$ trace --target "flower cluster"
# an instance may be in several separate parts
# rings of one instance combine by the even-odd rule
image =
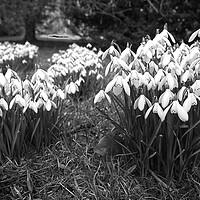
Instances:
[[[0,142],[1,146],[0,150],[7,156],[12,157],[21,156],[23,145],[31,143],[33,145],[39,150],[41,147],[41,145],[48,145],[52,140],[52,136],[58,128],[56,128],[62,107],[62,103],[66,95],[63,90],[54,85],[54,80],[48,74],[45,70],[38,68],[30,80],[27,78],[23,81],[14,70],[8,68],[5,74],[0,73],[0,121],[1,125],[0,130]]]
[[[66,51],[62,50],[57,53],[53,54],[52,58],[51,59],[52,65],[47,71],[48,74],[53,78],[57,80],[57,82],[56,80],[57,85],[63,85],[64,82],[66,82],[66,89],[68,92],[70,87],[72,90],[70,88],[71,94],[75,93],[75,91],[79,91],[79,93],[81,89],[81,93],[85,93],[89,90],[92,91],[95,89],[94,85],[97,86],[97,84],[101,81],[103,77],[101,74],[102,68],[102,64],[98,54],[96,48],[90,49],[92,48],[90,44],[87,45],[87,47],[83,47],[79,46],[76,44],[72,44]]]
[[[16,64],[17,66],[21,66],[24,68],[23,64],[24,65],[27,65],[31,63],[36,56],[37,58],[38,47],[34,45],[27,42],[24,44],[18,44],[14,43],[4,42],[5,43],[0,43],[0,63],[2,63],[4,65],[9,65],[9,67],[15,70],[16,70]]]
[[[42,69],[39,68],[33,75],[31,79],[32,80],[25,79],[23,82],[19,77],[16,72],[9,68],[5,74],[1,73],[0,72],[1,81],[0,86],[1,84],[1,91],[0,96],[5,99],[3,102],[7,104],[6,108],[8,108],[12,109],[15,103],[16,104],[23,108],[23,112],[26,112],[28,108],[33,110],[36,114],[41,107],[45,110],[50,111],[52,106],[56,108],[56,104],[52,101],[58,97],[59,98],[64,99],[65,95],[63,91],[59,89],[53,84],[53,80],[48,75],[46,71]]]
[[[128,140],[134,150],[132,153],[139,170],[143,176],[151,169],[165,175],[169,183],[177,171],[174,170],[176,165],[178,165],[179,172],[178,176],[181,178],[187,166],[191,163],[195,163],[197,157],[200,150],[199,142],[200,138],[199,134],[200,112],[200,45],[198,41],[193,42],[196,37],[199,37],[200,30],[193,33],[189,39],[190,45],[183,43],[177,44],[172,34],[167,30],[167,26],[160,32],[158,31],[153,39],[148,36],[144,37],[136,52],[132,52],[130,44],[122,51],[116,43],[112,42],[110,47],[102,54],[103,59],[110,57],[110,61],[105,69],[105,76],[110,75],[111,79],[105,88],[105,90],[101,89],[96,95],[94,99],[94,104],[99,103],[102,99],[106,99],[110,105],[109,108],[113,108],[118,117],[118,121],[112,118],[107,106],[104,104],[106,108],[97,108],[115,127],[119,133],[123,135],[125,141]]]
[[[127,96],[134,95],[134,109],[138,108],[141,112],[145,107],[146,101],[148,106],[150,106],[145,115],[145,119],[149,116],[150,110],[157,114],[163,122],[169,110],[173,114],[177,114],[182,121],[188,121],[188,113],[190,110],[191,106],[196,105],[196,101],[199,101],[199,92],[200,87],[199,83],[200,67],[199,69],[200,57],[200,47],[198,41],[190,46],[183,42],[179,45],[175,45],[175,39],[165,28],[161,33],[157,33],[154,39],[148,37],[143,39],[143,41],[135,54],[128,45],[124,51],[120,52],[112,44],[109,49],[105,51],[103,57],[110,56],[111,60],[105,69],[106,75],[114,71],[115,75],[105,88],[105,95],[101,90],[95,99],[95,103],[99,101],[97,97],[101,99],[108,96],[111,89],[117,97],[124,90]],[[183,97],[183,88],[186,90]],[[157,99],[154,103],[155,95]],[[170,41],[174,42],[173,46]]]

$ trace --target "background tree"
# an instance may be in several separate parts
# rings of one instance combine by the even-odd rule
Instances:
[[[1,0],[0,11],[0,17],[1,21],[0,26],[0,34],[3,35],[15,35],[22,34],[24,31],[25,33],[24,41],[29,41],[31,42],[35,40],[36,24],[40,21],[44,9],[47,9],[48,6],[54,6],[54,5],[51,1],[39,0]]]
[[[72,22],[77,26],[84,27],[90,27],[90,32],[96,31],[96,34],[90,34],[93,35],[103,35],[110,40],[115,39],[125,45],[126,42],[130,42],[138,45],[138,41],[147,34],[154,36],[156,32],[156,29],[163,29],[163,25],[167,22],[170,32],[175,35],[179,43],[183,38],[186,43],[190,34],[195,30],[199,28],[200,16],[200,2],[197,0],[179,0],[175,1],[169,0],[160,0],[162,1],[154,0],[98,0],[65,0],[65,13],[68,18],[71,18]]]
[[[190,34],[194,31],[199,28],[200,18],[200,4],[199,0],[179,0],[175,1],[169,0],[114,0],[58,0],[54,1],[36,0],[1,0],[0,9],[0,35],[13,35],[21,33],[26,30],[25,40],[34,41],[36,28],[42,34],[49,33],[47,34],[65,31],[66,30],[59,27],[67,27],[77,34],[83,37],[91,37],[101,45],[103,45],[105,40],[105,47],[113,38],[122,46],[129,42],[133,44],[133,48],[137,47],[142,38],[148,34],[153,37],[155,35],[156,29],[162,29],[164,24],[168,23],[169,31],[173,33],[179,42],[183,39],[186,43]],[[38,22],[42,22],[38,28]],[[104,38],[106,40],[98,39],[100,38]]]

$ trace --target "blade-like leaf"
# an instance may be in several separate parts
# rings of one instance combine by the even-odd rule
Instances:
[[[200,30],[199,28],[198,30],[193,33],[190,37],[188,41],[188,42],[192,42],[196,37],[198,34]]]
[[[35,134],[40,121],[40,118],[38,118],[38,119],[35,126],[31,136],[30,143],[31,143]]]

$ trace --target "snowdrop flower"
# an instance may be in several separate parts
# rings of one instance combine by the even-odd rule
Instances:
[[[0,73],[0,86],[2,87],[6,87],[4,86],[8,85],[8,81],[6,77],[2,74],[4,73]]]
[[[164,93],[160,95],[162,96],[159,97],[159,103],[161,103],[162,107],[165,108],[169,105],[170,101],[174,98],[174,94],[169,90],[171,89],[166,89]]]
[[[171,33],[167,30],[167,24],[165,24],[164,27],[163,31],[159,34],[164,38],[165,37],[166,38],[170,38],[173,43],[176,43],[175,39]]]
[[[133,61],[136,56],[136,55],[131,49],[130,45],[128,43],[127,46],[121,53],[120,57],[118,57],[122,60],[128,65]]]
[[[155,89],[156,86],[154,78],[151,76],[149,72],[145,72],[143,75],[142,81],[144,85],[146,85],[148,90],[153,89]]]
[[[79,77],[79,79],[75,81],[75,84],[78,86],[80,86],[82,82],[83,83],[86,81],[81,77]]]
[[[6,101],[2,98],[0,100],[0,117],[3,117],[3,113],[2,108],[5,110],[8,110],[8,105]]]
[[[200,97],[200,80],[196,80],[191,87],[192,88],[195,95],[199,97]]]
[[[148,98],[147,98],[142,94],[135,100],[134,105],[134,109],[138,108],[141,112],[144,108],[147,103],[149,107],[152,106],[152,105]]]
[[[197,36],[200,37],[200,29],[199,29],[193,33],[190,37],[188,41],[188,42],[192,42]]]
[[[103,76],[101,74],[97,74],[96,79],[97,80],[103,79]]]
[[[158,70],[155,76],[154,77],[155,82],[156,84],[160,83],[160,82],[163,78],[164,76],[165,78],[165,74],[163,69],[158,69]]]
[[[44,70],[40,68],[37,69],[37,70],[33,75],[31,79],[31,82],[34,84],[38,81],[52,82],[54,81],[50,78],[52,77],[49,77],[47,72]]]
[[[164,52],[164,50],[166,47],[166,45],[171,46],[171,44],[167,37],[165,35],[165,31],[163,35],[162,31],[161,33],[157,33],[154,38],[153,41],[155,44],[161,44],[162,46],[163,47],[159,49]]]
[[[5,74],[5,76],[8,82],[11,83],[14,78],[14,80],[17,79],[18,81],[22,81],[21,80],[17,73],[13,70],[9,68],[8,68]]]
[[[43,107],[43,109],[46,109],[48,111],[50,111],[52,107],[52,106],[56,108],[57,107],[55,103],[49,99],[47,94],[44,90],[40,90],[40,92],[37,92],[39,93],[35,96],[34,101],[35,102],[37,102],[32,105],[37,107],[34,109],[39,108]]]
[[[159,69],[157,64],[153,61],[152,60],[149,64],[149,70],[150,74],[154,74],[154,72],[158,72]]]
[[[174,76],[173,77],[171,73],[167,73],[165,77],[164,76],[158,86],[158,90],[162,90],[162,86],[164,85],[168,86],[170,90],[173,90],[174,88],[178,88],[178,82],[177,80]]]
[[[45,109],[48,111],[50,111],[53,103],[54,106],[55,102],[54,104],[50,99],[47,99],[47,101],[43,101],[45,100],[41,98],[39,98],[36,103],[35,106],[36,104],[36,108],[40,108],[43,107],[45,111]],[[56,108],[56,105],[55,106]]]
[[[132,70],[137,70],[138,72],[142,70],[144,73],[146,70],[146,69],[142,61],[141,63],[141,60],[136,58],[135,58],[129,65],[129,69]]]
[[[34,90],[33,89],[33,84],[27,79],[25,79],[22,83],[23,91],[24,99],[27,101],[33,97]]]
[[[48,97],[47,93],[43,90],[38,91],[40,92],[35,96],[35,99],[37,99],[37,97],[41,98],[46,102],[47,102],[49,98]]]
[[[22,82],[23,88],[23,89],[28,90],[32,90],[33,88],[33,84],[27,79],[26,79]]]
[[[96,103],[101,101],[102,99],[106,98],[107,99],[109,103],[111,103],[111,99],[109,95],[103,90],[100,90],[96,95],[94,99],[94,104],[96,104]]]
[[[189,57],[189,59],[188,60],[190,64],[195,60],[200,57],[200,54],[199,47],[196,46],[194,47],[190,50]]]
[[[38,111],[38,107],[37,102],[33,101],[30,99],[29,99],[26,104],[26,105],[23,110],[23,113],[25,113],[28,108],[29,108],[35,112],[36,114]]]
[[[93,70],[90,70],[88,74],[90,76],[94,74],[97,74],[97,69]]]
[[[162,66],[165,67],[169,64],[172,59],[172,55],[170,51],[169,50],[167,51],[162,55],[161,60]]]
[[[55,91],[52,97],[52,101],[53,100],[57,97],[58,97],[63,100],[65,98],[65,94],[64,93],[62,89],[61,91],[60,87],[57,91]]]
[[[17,79],[13,79],[10,84],[10,86],[12,93],[13,96],[18,93],[21,95],[22,95],[22,83],[20,79],[20,81]]]
[[[131,82],[131,85],[133,85],[137,88],[139,88],[142,84],[142,79],[143,75],[140,73],[136,71],[138,70],[132,70],[130,74],[129,73],[129,78]]]
[[[120,55],[119,51],[115,48],[113,44],[111,44],[111,46],[103,53],[102,57],[103,61],[107,56],[108,55],[117,56],[115,57],[120,57]]]
[[[161,59],[162,56],[165,51],[164,46],[163,48],[157,47],[156,52],[156,57],[157,59]]]
[[[42,106],[44,110],[47,109],[45,110],[50,111],[52,106],[52,104],[56,104],[52,102],[49,98],[46,92],[42,89],[35,95],[35,96],[34,100],[32,101],[36,103],[32,103],[32,102],[28,105],[30,106],[34,106],[30,108],[33,109],[35,112],[35,110],[41,108]],[[56,105],[55,106],[56,108]]]
[[[183,70],[179,64],[178,65],[177,61],[173,60],[174,61],[170,61],[170,62],[166,68],[166,70],[167,72],[169,68],[171,72],[171,74],[175,74],[179,76],[180,76],[183,71]]]
[[[5,100],[4,98],[0,98],[0,105],[3,109],[8,110],[8,104]]]
[[[182,56],[183,56],[180,48],[181,47],[177,47],[173,53],[173,56],[175,60],[176,61],[180,64]]]
[[[43,85],[45,84],[39,81],[38,81],[33,85],[33,90],[35,95],[37,93],[41,90],[45,90],[46,87]]]
[[[192,80],[194,78],[194,74],[193,70],[188,69],[186,70],[185,71],[181,76],[180,79],[182,83],[186,83],[188,79],[189,80]]]
[[[180,66],[183,70],[186,69],[187,69],[190,64],[189,63],[189,58],[188,54],[185,56],[183,56],[180,62]]]
[[[189,112],[191,108],[192,105],[197,105],[197,98],[200,102],[200,98],[193,93],[194,92],[190,92],[189,91],[188,96],[185,100],[183,104],[183,108],[184,108],[186,112]]]
[[[139,46],[136,51],[136,58],[140,57],[142,55],[145,44],[146,44],[145,39],[143,36],[141,44]]]
[[[122,76],[118,75],[116,76],[115,76],[113,80],[110,81],[106,87],[105,92],[107,93],[112,90],[114,91],[112,92],[116,95],[118,95],[122,92],[123,88],[125,92],[129,97],[130,95],[130,88],[127,82]]]
[[[13,105],[16,104],[17,104],[21,107],[25,107],[26,106],[26,102],[24,98],[19,94],[16,94],[12,100],[10,102],[9,108],[12,109]]]
[[[198,58],[192,62],[190,66],[190,68],[196,72],[196,74],[199,74],[200,72],[200,58]]]
[[[171,113],[174,114],[178,114],[179,119],[184,122],[188,121],[189,117],[187,112],[186,111],[183,106],[180,105],[178,100],[174,100],[164,111],[164,119],[169,111],[169,109]]]
[[[185,100],[185,96],[188,94],[189,90],[189,89],[184,86],[183,85],[179,91],[178,90],[177,97],[179,101],[182,101],[184,98]]]
[[[79,91],[78,85],[76,84],[77,83],[71,82],[65,86],[65,90],[66,94],[74,94]]]
[[[153,113],[159,114],[157,115],[160,117],[161,121],[164,121],[164,112],[162,108],[158,102],[156,102],[151,106],[149,107],[145,114],[145,118],[146,120],[152,110]]]
[[[149,63],[153,57],[155,53],[154,44],[152,40],[151,39],[147,39],[149,40],[147,41],[143,48],[142,55],[141,55],[143,60],[145,63]]]
[[[107,76],[109,72],[116,71],[118,69],[123,69],[127,71],[130,71],[130,67],[121,59],[115,56],[111,56],[111,60],[109,64],[107,66],[105,70],[105,76]]]

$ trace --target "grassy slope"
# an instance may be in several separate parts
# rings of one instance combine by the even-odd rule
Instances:
[[[134,163],[130,163],[126,166],[120,161],[115,162],[112,160],[106,161],[93,152],[93,148],[101,136],[109,132],[111,128],[107,121],[103,119],[93,106],[93,97],[82,102],[74,103],[67,106],[65,110],[65,117],[60,121],[61,125],[60,134],[56,142],[47,148],[40,152],[35,152],[34,149],[30,149],[24,154],[24,158],[19,165],[13,161],[7,160],[4,164],[0,166],[0,199],[44,199],[48,200],[69,199],[97,199],[104,200],[111,199],[115,200],[130,199],[177,199],[182,200],[199,198],[200,190],[199,183],[200,179],[200,175],[198,170],[191,174],[181,183],[175,183],[175,187],[170,190],[163,185],[162,181],[156,180],[153,176],[145,177],[138,177]],[[54,52],[58,51],[58,47],[50,48],[43,48],[39,50],[38,62],[43,68],[47,68],[49,64],[47,60]]]

